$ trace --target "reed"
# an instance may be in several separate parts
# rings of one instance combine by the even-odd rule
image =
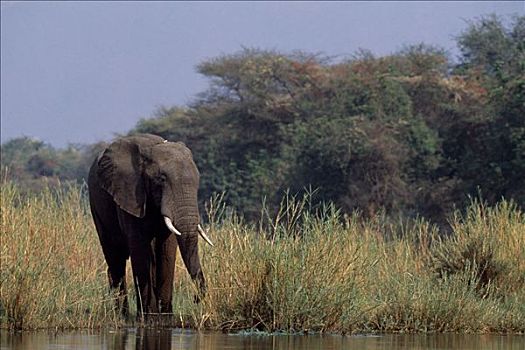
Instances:
[[[286,195],[278,213],[272,215],[263,210],[259,224],[249,224],[225,207],[219,196],[208,202],[209,231],[216,247],[200,246],[203,264],[210,291],[201,303],[193,304],[195,290],[179,258],[177,262],[174,315],[167,325],[230,331],[245,329],[296,332],[426,332],[525,333],[525,215],[514,204],[504,201],[491,208],[475,200],[463,215],[457,214],[452,218],[453,234],[441,237],[436,228],[423,220],[392,221],[380,215],[366,221],[358,214],[343,216],[331,205],[312,208],[308,195],[300,198]],[[3,329],[124,327],[128,324],[113,312],[113,297],[108,290],[105,264],[88,208],[84,188],[66,186],[32,195],[23,194],[15,184],[4,181],[1,186],[0,322]]]
[[[80,188],[64,186],[54,189],[47,188],[40,193],[30,195],[24,194],[13,183],[3,182],[1,189],[1,200],[0,311],[2,327],[19,329],[34,328],[90,328],[105,324],[117,325],[119,321],[114,313],[110,296],[106,287],[107,281],[103,257],[98,246],[98,239],[89,218],[88,209]]]

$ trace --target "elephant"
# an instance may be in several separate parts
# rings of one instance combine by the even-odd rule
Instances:
[[[117,304],[124,316],[129,316],[129,309],[125,276],[126,262],[130,258],[137,299],[137,316],[173,312],[172,299],[176,251],[178,247],[186,268],[198,289],[197,301],[206,294],[206,281],[200,263],[198,245],[199,234],[209,244],[213,244],[201,226],[197,196],[200,176],[191,152],[182,142],[169,142],[161,137],[150,134],[138,134],[115,139],[94,161],[89,171],[88,185],[90,208],[107,266],[110,288],[118,292]]]

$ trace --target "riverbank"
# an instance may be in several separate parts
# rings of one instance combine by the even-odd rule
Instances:
[[[203,329],[232,331],[246,329],[344,333],[379,332],[525,333],[525,214],[504,200],[493,208],[474,202],[464,214],[456,216],[452,221],[453,234],[447,238],[441,238],[436,229],[423,220],[394,222],[380,215],[366,220],[357,215],[345,218],[330,206],[311,211],[305,210],[307,199],[284,200],[280,215],[267,215],[264,225],[249,225],[223,208],[217,200],[208,206],[210,218],[208,229],[216,247],[201,244],[202,260],[210,291],[201,304],[193,304],[194,289],[179,257],[176,268],[175,315],[171,325]],[[80,188],[72,187],[46,191],[27,197],[13,183],[1,183],[0,323],[3,329],[73,329],[121,327],[126,323],[114,312],[112,296],[108,293],[106,267],[89,212],[88,204]],[[130,269],[128,265],[128,286],[132,286]]]

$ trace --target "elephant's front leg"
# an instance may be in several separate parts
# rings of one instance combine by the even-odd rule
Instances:
[[[138,239],[132,239],[130,243],[130,254],[136,292],[137,294],[137,305],[138,315],[154,313],[158,313],[157,302],[154,288],[156,280],[155,261],[154,253],[150,242],[145,241]]]
[[[154,257],[150,243],[145,244],[138,244],[134,245],[130,244],[130,253],[135,287],[137,295],[137,305],[138,315],[145,313],[158,313],[156,298],[154,291],[155,280]]]
[[[198,237],[197,233],[193,234],[188,234],[180,236],[177,236],[177,240],[180,250],[181,255],[190,276],[197,286],[200,294],[196,297],[196,302],[199,302],[201,298],[205,297],[206,291],[206,283],[204,275],[201,266],[198,251]]]
[[[173,313],[172,301],[175,263],[177,244],[176,235],[166,230],[166,232],[155,239],[156,271],[156,293],[159,310],[162,313]]]
[[[119,222],[122,230],[127,236],[130,259],[133,272],[133,276],[137,297],[137,307],[138,315],[145,313],[158,313],[156,297],[154,291],[156,273],[155,268],[155,258],[152,246],[152,240],[151,235],[148,235],[144,227],[144,222],[122,211],[119,214]]]
[[[118,290],[118,296],[116,300],[116,309],[121,311],[123,316],[126,318],[129,316],[129,309],[127,295],[127,289],[125,277],[125,273],[126,259],[124,258],[121,262],[111,265],[108,263],[111,267],[108,267],[108,278],[110,286],[112,290]]]
[[[108,266],[108,278],[110,288],[114,291],[118,291],[118,296],[115,302],[116,309],[126,318],[129,316],[129,311],[127,295],[126,279],[125,276],[127,259],[129,255],[127,247],[127,243],[125,237],[121,235],[120,228],[114,215],[114,211],[108,210],[103,211],[103,216],[93,207],[91,210],[104,256]],[[93,194],[89,195],[91,200],[99,199]]]

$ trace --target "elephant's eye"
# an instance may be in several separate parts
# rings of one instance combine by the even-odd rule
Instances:
[[[159,184],[164,184],[166,180],[166,178],[167,178],[165,174],[161,173],[160,174],[160,175],[155,178],[156,182]]]

